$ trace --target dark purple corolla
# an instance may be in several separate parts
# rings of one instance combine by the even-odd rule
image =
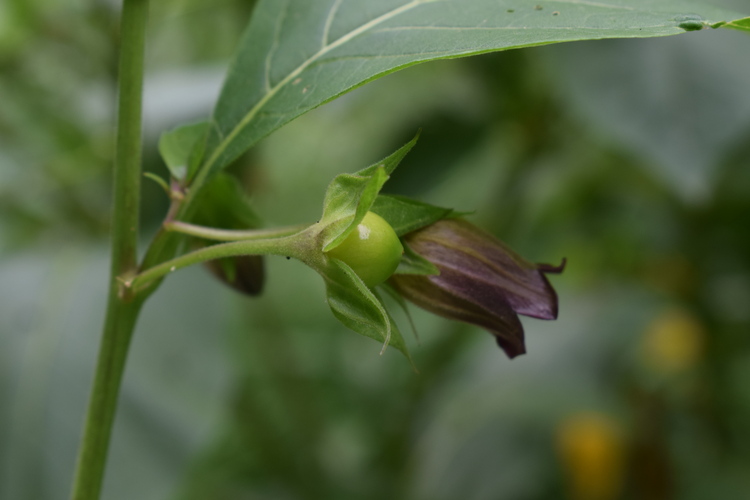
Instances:
[[[419,306],[440,316],[476,325],[489,330],[496,338],[498,344],[510,358],[525,353],[524,334],[518,314],[547,320],[556,319],[558,312],[558,299],[545,274],[562,272],[565,261],[558,267],[530,263],[518,255],[499,240],[462,219],[444,219],[405,236],[404,241],[412,250],[436,266],[441,271],[439,275],[396,274],[391,277],[389,282],[404,297]]]

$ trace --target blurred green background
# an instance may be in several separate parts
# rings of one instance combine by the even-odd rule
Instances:
[[[421,341],[410,341],[419,375],[395,349],[378,356],[381,345],[344,329],[329,312],[319,276],[295,261],[267,259],[268,283],[262,299],[241,298],[198,267],[171,276],[146,307],[136,331],[120,401],[104,491],[105,499],[573,499],[750,499],[750,63],[750,36],[718,29],[659,39],[573,43],[421,65],[378,80],[306,115],[266,139],[232,167],[269,226],[315,221],[325,187],[336,173],[358,170],[395,150],[422,128],[421,140],[385,189],[469,212],[473,222],[492,231],[529,259],[552,263],[568,257],[566,273],[551,279],[560,296],[560,318],[554,322],[525,320],[528,354],[509,362],[486,332],[412,310]],[[105,304],[116,65],[117,7],[110,1],[8,0],[0,5],[0,499],[67,499]],[[155,146],[162,130],[209,114],[229,58],[253,6],[245,0],[154,2],[149,33],[145,93],[145,170],[167,175]],[[165,214],[167,200],[156,184],[144,179],[144,247]]]

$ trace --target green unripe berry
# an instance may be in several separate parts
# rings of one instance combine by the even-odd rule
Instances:
[[[340,260],[349,265],[368,287],[373,287],[383,282],[391,276],[398,266],[404,251],[398,237],[392,227],[380,216],[372,212],[367,212],[363,219],[341,244],[328,252],[329,256]]]

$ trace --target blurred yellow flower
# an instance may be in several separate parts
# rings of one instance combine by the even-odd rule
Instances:
[[[680,308],[668,308],[661,313],[647,326],[642,340],[641,349],[642,358],[648,368],[666,375],[678,374],[684,372],[697,364],[702,356],[704,344],[705,332],[702,323],[690,312]]]
[[[612,418],[604,414],[592,412],[583,412],[572,415],[561,422],[557,429],[557,444],[558,452],[568,483],[569,497],[573,500],[611,500],[618,498],[622,489],[625,459],[624,445],[619,426]]]

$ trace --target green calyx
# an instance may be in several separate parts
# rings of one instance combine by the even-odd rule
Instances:
[[[398,266],[404,251],[403,247],[396,233],[389,223],[378,215],[372,212],[367,212],[361,222],[350,233],[345,240],[327,253],[328,256],[339,260],[347,264],[362,280],[367,286],[371,288],[383,282],[391,276]]]

